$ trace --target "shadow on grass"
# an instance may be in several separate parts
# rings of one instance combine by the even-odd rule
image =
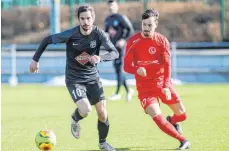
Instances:
[[[148,147],[127,147],[125,148],[116,148],[115,147],[116,151],[142,151],[140,150],[145,151],[157,151],[172,150],[177,150],[175,149],[168,149],[162,148],[164,149],[157,149],[159,148],[155,149]],[[79,150],[82,151],[102,151],[100,150]]]

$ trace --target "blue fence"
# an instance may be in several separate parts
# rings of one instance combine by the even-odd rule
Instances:
[[[178,49],[176,55],[176,78],[185,82],[194,83],[229,83],[229,49],[224,47],[224,48],[208,50],[184,49]],[[63,75],[65,70],[65,62],[66,60],[64,51],[48,51],[45,53],[49,53],[52,55],[43,55],[40,61],[40,67],[39,74],[33,74],[29,73],[29,65],[31,61],[32,56],[34,52],[18,51],[16,62],[17,75],[19,83],[39,83],[44,82],[56,76]],[[11,56],[2,55],[2,64],[1,69],[2,71],[1,76],[2,74],[1,83],[7,83],[11,75]],[[101,77],[105,79],[115,79],[114,68],[113,70],[112,62],[106,62],[98,65]],[[134,77],[131,75],[127,74],[128,79]],[[61,47],[54,46],[54,49],[63,48]],[[18,49],[24,49],[21,45]]]
[[[177,71],[178,69],[177,78],[179,79],[186,82],[191,82],[191,83],[195,82],[202,83],[224,83],[229,82],[229,55],[214,55],[206,56],[192,55],[190,56],[178,56],[177,59]]]

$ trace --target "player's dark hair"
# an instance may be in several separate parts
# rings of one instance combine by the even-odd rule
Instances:
[[[117,0],[108,0],[107,3],[109,4],[115,2],[117,2]]]
[[[77,16],[79,19],[80,13],[84,12],[91,11],[93,18],[95,16],[95,12],[93,7],[91,5],[88,4],[84,5],[83,5],[78,8],[77,12]]]
[[[142,20],[145,19],[147,19],[151,17],[156,17],[156,21],[158,21],[159,17],[159,12],[154,9],[147,9],[142,15]]]
[[[118,3],[118,1],[116,0],[108,0],[107,3],[108,4],[115,2]]]

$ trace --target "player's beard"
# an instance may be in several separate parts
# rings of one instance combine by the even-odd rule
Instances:
[[[81,25],[81,28],[85,34],[90,34],[92,27],[89,25]]]
[[[146,37],[151,37],[151,32],[149,31],[145,31],[147,30],[143,31],[143,35]]]
[[[90,30],[92,28],[88,25],[82,25],[82,27],[81,25],[82,29],[86,32]]]

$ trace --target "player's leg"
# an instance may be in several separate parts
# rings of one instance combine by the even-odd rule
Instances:
[[[147,96],[149,97],[141,97],[141,103],[142,107],[146,110],[144,111],[151,116],[153,120],[157,125],[163,132],[180,141],[182,141],[186,139],[176,131],[172,124],[169,123],[163,116],[161,112],[159,104],[158,99],[157,97],[153,97]]]
[[[109,100],[116,101],[116,100],[120,100],[121,99],[121,95],[120,92],[119,94],[122,83],[122,78],[120,74],[120,67],[119,63],[120,65],[120,61],[121,60],[118,59],[114,60],[114,66],[116,75],[116,79],[117,83],[115,95],[114,93],[113,95],[109,97]]]
[[[178,122],[180,122],[184,121],[187,117],[187,116],[184,105],[180,98],[177,94],[174,88],[170,87],[171,95],[172,95],[171,100],[166,100],[166,98],[164,94],[162,92],[160,95],[161,100],[171,108],[174,114],[171,118],[171,116],[167,116],[167,121],[171,123],[177,131],[177,132],[181,134],[182,133],[181,126]],[[181,150],[190,148],[190,143],[186,140],[179,142],[181,143],[178,149]]]
[[[92,109],[92,107],[88,99],[87,100],[86,91],[86,87],[83,85],[77,84],[73,84],[75,85],[67,85],[68,90],[71,95],[74,102],[75,104],[76,102],[77,107],[71,116],[71,131],[74,137],[76,138],[80,138],[80,128],[79,121],[86,117],[91,111]]]
[[[115,148],[114,148],[109,144],[106,142],[106,140],[109,130],[109,122],[107,113],[106,108],[106,101],[104,100],[103,100],[99,101],[99,102],[95,104],[95,107],[97,112],[98,118],[98,122],[97,126],[99,134],[99,148],[106,151],[115,151]]]
[[[75,111],[72,115],[73,119],[78,122],[80,120],[88,116],[92,110],[92,107],[88,99],[87,98],[83,98],[81,99],[76,102],[77,106],[76,110]]]
[[[167,116],[167,120],[172,124],[173,124],[176,129],[179,133],[182,133],[181,127],[178,122],[180,122],[184,121],[187,117],[187,116],[184,105],[180,98],[177,94],[174,88],[171,87],[169,88],[171,92],[172,98],[171,100],[166,100],[165,94],[161,93],[160,97],[162,101],[163,102],[169,106],[172,110],[174,114],[173,114],[172,118],[171,116]]]
[[[117,78],[117,85],[116,94],[119,94],[121,86],[122,86],[123,82],[123,76],[121,70],[121,60],[120,59],[116,59],[115,62],[115,64],[114,65]]]
[[[172,115],[174,116],[169,117],[171,116],[167,116],[170,118],[168,118],[171,124],[178,124],[176,123],[181,122],[185,120],[186,120],[187,116],[184,105],[182,101],[179,102],[174,104],[168,104],[169,108],[170,107],[174,114]]]
[[[127,84],[125,73],[123,71],[123,62],[121,62],[121,64],[119,68],[120,68],[119,71],[121,73],[119,73],[122,80],[122,84],[123,84],[125,88],[127,93],[126,97],[126,101],[128,102],[131,101],[134,93],[134,90],[130,88],[129,87]]]
[[[119,94],[121,86],[123,85],[123,79],[124,81],[123,77],[124,79],[122,72],[122,64],[123,60],[122,59],[123,53],[123,49],[122,49],[118,47],[115,48],[118,50],[119,54],[119,58],[115,59],[114,62],[115,71],[117,76],[117,85],[116,94]]]
[[[129,87],[127,84],[125,75],[123,71],[123,61],[120,59],[121,60],[119,65],[118,63],[116,67],[116,72],[119,78],[118,78],[119,80],[118,81],[122,84],[120,85],[124,85],[125,88],[127,93],[126,97],[126,101],[128,102],[131,101],[132,97],[134,93],[134,90],[130,88]]]
[[[109,130],[109,122],[107,113],[106,108],[106,101],[104,100],[102,100],[98,102],[95,104],[96,112],[97,110],[98,120],[98,124],[97,126],[99,134],[99,143],[107,142],[106,141],[106,140]]]
[[[186,120],[187,116],[186,111],[184,105],[182,101],[173,87],[171,85],[170,90],[172,93],[172,100],[174,100],[174,103],[172,104],[168,104],[168,105],[172,110],[174,114],[170,119],[172,124],[176,124],[177,122],[181,122],[185,120]],[[178,101],[175,101],[176,100]]]
[[[102,149],[108,151],[114,151],[115,149],[110,145],[106,142],[106,139],[108,135],[109,129],[109,122],[106,107],[106,102],[103,89],[102,84],[103,83],[99,82],[98,83],[90,85],[89,84],[87,89],[88,91],[88,98],[90,98],[91,103],[95,105],[96,110],[98,117],[98,121],[97,125],[99,136],[99,145],[100,149]]]
[[[129,91],[130,90],[126,80],[126,77],[123,71],[123,64],[121,67],[120,73],[123,78],[122,79],[123,82],[122,82],[125,89],[128,94]]]
[[[79,121],[88,116],[89,114],[92,110],[92,108],[87,98],[82,98],[84,99],[79,100],[76,102],[77,106],[77,107],[72,115],[72,120],[71,129],[72,133],[75,138],[80,138],[80,128]]]

